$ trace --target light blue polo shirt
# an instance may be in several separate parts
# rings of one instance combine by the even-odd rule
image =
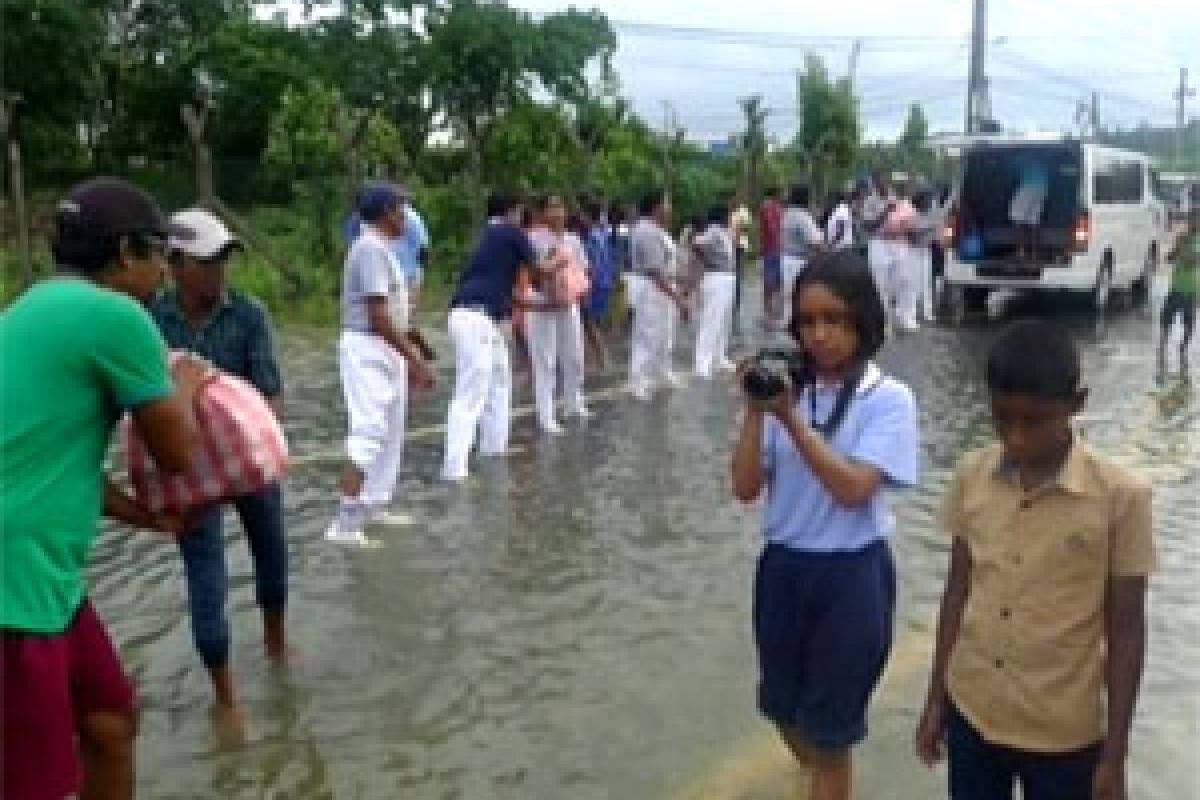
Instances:
[[[430,243],[428,231],[422,218],[412,206],[408,205],[406,209],[405,233],[398,239],[393,241],[393,256],[411,285],[415,282],[420,283],[422,275],[422,268],[419,257],[421,250],[428,248]]]
[[[859,550],[877,540],[889,538],[896,527],[885,490],[878,491],[865,506],[852,509],[838,505],[821,484],[778,421],[771,415],[764,423],[763,458],[767,482],[763,532],[767,541],[797,550],[822,553]],[[829,442],[834,450],[850,459],[876,467],[883,475],[886,488],[912,487],[917,483],[919,468],[918,422],[914,398],[907,386],[883,374],[872,363],[868,368],[842,423]],[[815,392],[816,420],[823,423],[831,414],[839,388],[834,386],[806,390],[797,400],[796,408],[800,418],[810,422],[810,393]]]

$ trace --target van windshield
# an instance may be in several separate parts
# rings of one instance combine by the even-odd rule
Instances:
[[[1077,144],[1040,144],[1027,146],[980,147],[968,152],[965,160],[960,209],[961,255],[966,261],[1006,258],[1014,254],[1020,241],[1020,226],[1037,227],[1040,255],[1056,255],[1070,249],[1072,242],[1072,232],[1081,207],[1081,150]]]

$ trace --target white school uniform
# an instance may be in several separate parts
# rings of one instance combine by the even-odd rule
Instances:
[[[695,374],[703,378],[711,377],[713,370],[730,366],[728,354],[736,279],[734,270],[735,256],[732,239],[728,231],[716,225],[711,226],[693,242],[704,271],[700,291],[700,305],[697,323],[695,350]]]
[[[543,429],[554,429],[558,427],[555,411],[555,402],[560,371],[565,408],[568,414],[578,414],[584,410],[583,388],[584,374],[584,341],[581,315],[578,302],[566,309],[551,311],[531,311],[527,314],[530,354],[533,365],[534,392],[537,419]],[[539,260],[546,258],[554,248],[570,248],[573,257],[586,266],[586,255],[577,237],[566,233],[557,235],[545,228],[531,232],[530,239]],[[530,298],[538,302],[545,302],[546,296],[543,292],[533,291]]]

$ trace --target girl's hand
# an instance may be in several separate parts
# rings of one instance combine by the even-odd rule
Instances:
[[[789,385],[780,393],[766,401],[765,410],[775,416],[780,423],[786,425],[793,420],[795,400],[793,388]]]

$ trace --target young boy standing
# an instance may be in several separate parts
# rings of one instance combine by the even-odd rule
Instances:
[[[1166,377],[1166,351],[1170,333],[1176,317],[1180,317],[1182,324],[1182,338],[1179,351],[1179,367],[1181,374],[1186,375],[1188,371],[1188,349],[1194,331],[1198,301],[1200,297],[1200,209],[1193,209],[1189,216],[1188,227],[1167,258],[1174,264],[1169,292],[1162,311],[1160,340],[1158,350],[1158,369],[1160,377]]]
[[[929,695],[915,739],[916,754],[928,767],[941,758],[943,738],[949,757],[949,793],[953,800],[1010,800],[1018,780],[1026,800],[1092,800],[1126,797],[1125,762],[1145,651],[1145,599],[1148,575],[1154,566],[1149,485],[1097,453],[1072,433],[1070,420],[1085,404],[1078,352],[1064,331],[1044,322],[1028,321],[1015,324],[993,346],[986,370],[998,443],[964,458],[945,503],[944,523],[953,537],[950,568],[940,610]]]

